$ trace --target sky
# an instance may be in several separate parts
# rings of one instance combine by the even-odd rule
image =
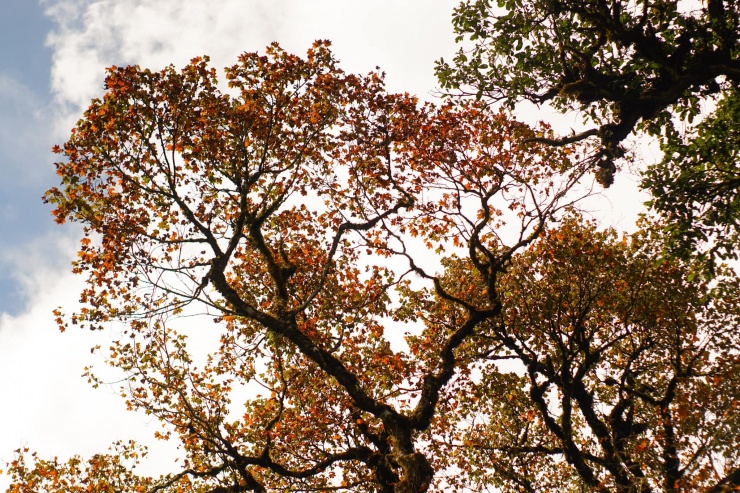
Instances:
[[[74,226],[56,226],[40,196],[56,183],[51,146],[63,141],[92,98],[101,96],[105,66],[136,64],[157,70],[170,63],[180,67],[195,56],[209,55],[215,68],[233,64],[240,52],[261,50],[275,40],[287,50],[302,55],[314,39],[329,39],[344,71],[366,73],[378,66],[386,73],[388,90],[413,92],[425,100],[435,99],[434,61],[456,51],[450,20],[455,0],[156,0],[0,0],[0,255],[0,470],[13,456],[13,450],[27,446],[45,456],[88,455],[105,450],[111,441],[136,437],[146,440],[156,427],[148,418],[123,411],[123,403],[110,386],[94,390],[80,376],[85,365],[103,363],[90,353],[90,346],[104,343],[111,334],[75,331],[59,334],[53,321],[52,310],[59,306],[74,308],[83,283],[68,272],[81,231]],[[631,230],[642,200],[635,192],[635,179],[626,173],[618,175],[616,185],[598,199],[608,225]],[[561,120],[563,125],[574,126],[573,116]],[[7,486],[7,478],[0,476],[0,492]],[[169,450],[153,451],[166,458]]]

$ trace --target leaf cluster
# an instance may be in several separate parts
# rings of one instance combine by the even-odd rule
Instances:
[[[738,277],[726,272],[711,285],[699,280],[688,281],[691,269],[680,261],[664,261],[658,242],[642,233],[620,239],[611,231],[602,232],[576,218],[569,218],[514,260],[499,286],[503,306],[500,317],[479,327],[470,351],[473,378],[458,381],[454,389],[457,424],[446,429],[439,446],[449,457],[447,463],[465,471],[458,485],[477,491],[494,485],[506,491],[724,491],[716,484],[738,484],[738,363]]]
[[[724,98],[718,102],[716,110],[703,121],[686,137],[673,132],[664,138],[662,146],[664,157],[661,162],[649,167],[645,173],[642,185],[653,197],[648,205],[665,218],[664,235],[673,254],[685,259],[696,257],[711,268],[716,264],[718,259],[737,259],[737,249],[740,227],[740,148],[740,98],[736,90],[728,92]]]
[[[488,0],[464,1],[454,10],[453,25],[462,47],[451,63],[440,60],[436,67],[443,88],[511,105],[523,100],[539,104],[548,102],[561,111],[576,109],[592,127],[582,132],[551,141],[560,144],[597,137],[599,143],[593,161],[601,171],[597,176],[606,187],[610,184],[615,167],[613,161],[625,154],[619,144],[638,127],[655,135],[672,126],[671,117],[674,113],[690,119],[698,114],[700,99],[740,83],[740,64],[738,42],[740,38],[740,8],[734,1],[710,0],[705,5],[675,0],[501,0],[495,4]]]

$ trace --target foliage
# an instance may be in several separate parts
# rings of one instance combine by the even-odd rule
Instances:
[[[472,489],[492,484],[506,491],[562,491],[643,492],[734,491],[740,484],[740,385],[739,278],[723,271],[710,286],[706,281],[689,281],[690,267],[679,261],[664,261],[655,235],[641,233],[621,238],[570,218],[516,258],[499,286],[503,307],[498,319],[478,329],[469,356],[478,360],[473,370],[479,378],[461,383],[454,409],[469,425],[448,428],[444,442],[454,462],[466,471]]]
[[[94,100],[64,146],[56,148],[61,186],[46,193],[58,222],[79,221],[85,229],[74,271],[87,277],[80,311],[70,316],[57,312],[60,330],[76,325],[96,330],[119,324],[107,355],[110,365],[126,373],[122,392],[130,409],[145,411],[162,422],[157,438],[177,441],[182,452],[177,471],[153,479],[132,472],[145,451],[128,442],[87,460],[43,460],[23,450],[10,466],[13,493],[72,491],[173,492],[355,491],[408,493],[457,490],[645,492],[728,491],[740,487],[740,353],[740,279],[720,266],[711,282],[695,274],[689,262],[667,259],[655,226],[622,240],[564,211],[573,206],[573,188],[590,165],[543,126],[535,130],[477,101],[424,106],[407,94],[387,94],[380,74],[347,75],[338,68],[326,42],[316,42],[304,60],[272,45],[265,56],[249,52],[225,72],[230,88],[221,90],[207,59],[195,59],[183,69],[110,68],[104,98]],[[721,125],[731,103],[723,103],[709,126]],[[668,10],[669,25],[682,27],[685,15]],[[709,82],[689,86],[685,91],[714,92]],[[197,314],[197,328],[183,328],[183,317]],[[650,24],[661,16],[648,8]]]
[[[718,103],[716,111],[697,126],[692,135],[685,137],[675,134],[668,135],[663,144],[664,158],[662,162],[650,167],[644,175],[643,186],[650,191],[653,197],[649,205],[666,218],[665,236],[673,253],[683,258],[687,258],[698,253],[701,260],[713,267],[717,257],[737,259],[737,246],[740,239],[740,97],[736,90],[730,92]]]
[[[326,490],[418,492],[444,486],[439,471],[444,458],[435,455],[430,438],[441,434],[440,402],[459,397],[448,392],[450,380],[470,374],[458,349],[469,342],[477,327],[501,314],[496,282],[513,255],[538,237],[548,220],[569,203],[566,194],[584,171],[568,160],[573,151],[532,142],[534,135],[547,135],[547,128],[534,130],[480,104],[419,105],[409,94],[387,94],[380,75],[355,76],[340,71],[325,42],[318,42],[303,60],[272,45],[264,56],[249,52],[225,72],[230,88],[222,92],[206,59],[195,59],[180,72],[170,67],[158,73],[134,67],[109,69],[104,98],[93,102],[65,145],[55,150],[65,158],[56,165],[63,184],[47,193],[58,222],[77,221],[85,227],[74,271],[87,277],[82,309],[70,318],[58,313],[61,330],[72,324],[98,330],[117,321],[126,327],[110,346],[109,363],[128,375],[124,393],[129,408],[146,411],[164,423],[159,438],[179,441],[183,455],[180,472],[154,479],[130,476],[114,486],[97,483],[92,489],[207,492]],[[465,254],[482,286],[473,298],[435,274],[434,256],[449,249]],[[43,473],[52,462],[38,462],[31,469],[18,460],[11,491],[55,491],[53,473]],[[207,312],[216,325],[200,324],[195,333],[217,340],[213,352],[190,345],[177,316]],[[431,322],[419,328],[426,306],[434,296],[446,301],[451,311],[444,326]],[[77,470],[54,466],[55,474],[78,475]],[[105,456],[106,464],[117,465],[116,453]],[[511,244],[499,237],[504,226]]]
[[[740,85],[740,3],[726,0],[708,0],[701,8],[698,2],[679,0],[499,0],[496,7],[490,0],[466,0],[455,10],[453,22],[458,42],[466,42],[450,64],[441,59],[436,70],[444,88],[468,91],[478,97],[513,104],[524,99],[539,104],[548,102],[562,111],[574,109],[582,113],[594,126],[582,132],[551,141],[556,144],[569,143],[596,136],[600,142],[594,159],[600,170],[596,177],[608,187],[615,169],[614,160],[624,154],[619,144],[639,125],[656,135],[670,127],[673,113],[689,119],[698,114],[700,98],[723,91],[723,87]]]
[[[126,443],[119,442],[111,446],[110,454],[97,454],[85,462],[78,455],[63,462],[56,459],[50,461],[41,459],[34,453],[29,453],[28,449],[18,450],[18,458],[10,463],[10,473],[23,479],[10,487],[8,493],[35,493],[42,491],[52,493],[85,493],[89,492],[112,493],[127,491],[142,493],[150,490],[153,485],[152,479],[137,476],[132,472],[146,454],[146,450],[132,442]],[[30,469],[25,460],[29,454],[34,466]]]

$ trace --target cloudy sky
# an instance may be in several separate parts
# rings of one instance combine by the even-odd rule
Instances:
[[[429,100],[435,87],[432,62],[455,51],[449,19],[455,0],[156,0],[0,0],[0,470],[18,447],[28,446],[44,455],[102,452],[111,441],[131,436],[148,437],[155,425],[143,417],[122,413],[122,403],[110,389],[91,390],[80,376],[83,366],[98,363],[88,350],[92,345],[105,342],[106,334],[57,333],[50,310],[58,306],[73,307],[81,284],[68,273],[79,230],[54,225],[40,197],[46,189],[56,184],[50,146],[63,142],[91,98],[101,95],[105,66],[135,64],[157,69],[167,64],[182,65],[195,56],[209,54],[215,67],[231,65],[240,52],[261,50],[274,40],[290,51],[303,54],[314,39],[330,39],[345,71],[367,72],[378,66],[386,72],[389,90],[413,92]],[[640,203],[633,193],[634,179],[624,174],[599,204],[613,226],[631,228]],[[0,492],[8,481],[0,476]]]

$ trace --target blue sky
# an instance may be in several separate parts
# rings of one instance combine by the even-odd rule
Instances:
[[[45,38],[52,25],[51,20],[43,15],[43,11],[39,3],[27,0],[3,0],[3,14],[0,18],[0,60],[2,60],[2,74],[13,77],[41,97],[45,98],[49,88],[49,76],[51,56],[51,50],[45,46]]]
[[[51,184],[54,176],[48,151],[51,141],[49,121],[45,117],[45,110],[51,102],[49,90],[51,58],[51,50],[43,44],[52,25],[39,4],[28,0],[2,0],[3,6],[0,18],[0,170],[2,178],[0,182],[0,311],[16,314],[22,310],[26,301],[16,273],[16,252],[20,252],[28,242],[47,233],[53,227],[48,219],[48,210],[39,199],[45,188]]]
[[[46,456],[103,452],[111,441],[131,437],[150,438],[155,426],[145,417],[126,413],[112,386],[93,391],[80,376],[83,366],[103,363],[88,350],[94,344],[105,344],[109,333],[57,332],[51,311],[60,305],[73,311],[82,283],[68,272],[80,231],[72,226],[59,227],[52,222],[49,208],[39,200],[45,190],[56,184],[50,146],[63,142],[91,99],[101,95],[105,66],[137,63],[155,69],[170,63],[182,65],[195,56],[209,54],[216,68],[232,64],[240,52],[261,50],[275,40],[288,50],[302,54],[314,39],[330,39],[345,71],[367,72],[379,66],[387,72],[387,85],[391,91],[409,91],[429,100],[435,87],[432,63],[441,56],[449,57],[455,50],[450,19],[455,0],[311,0],[0,0],[0,235],[0,429],[0,470],[16,448],[28,446]],[[635,195],[634,179],[620,173],[617,184],[600,198],[599,209],[618,227],[632,228],[641,199]],[[564,128],[578,125],[570,115],[563,120]],[[0,476],[0,492],[8,480]]]

